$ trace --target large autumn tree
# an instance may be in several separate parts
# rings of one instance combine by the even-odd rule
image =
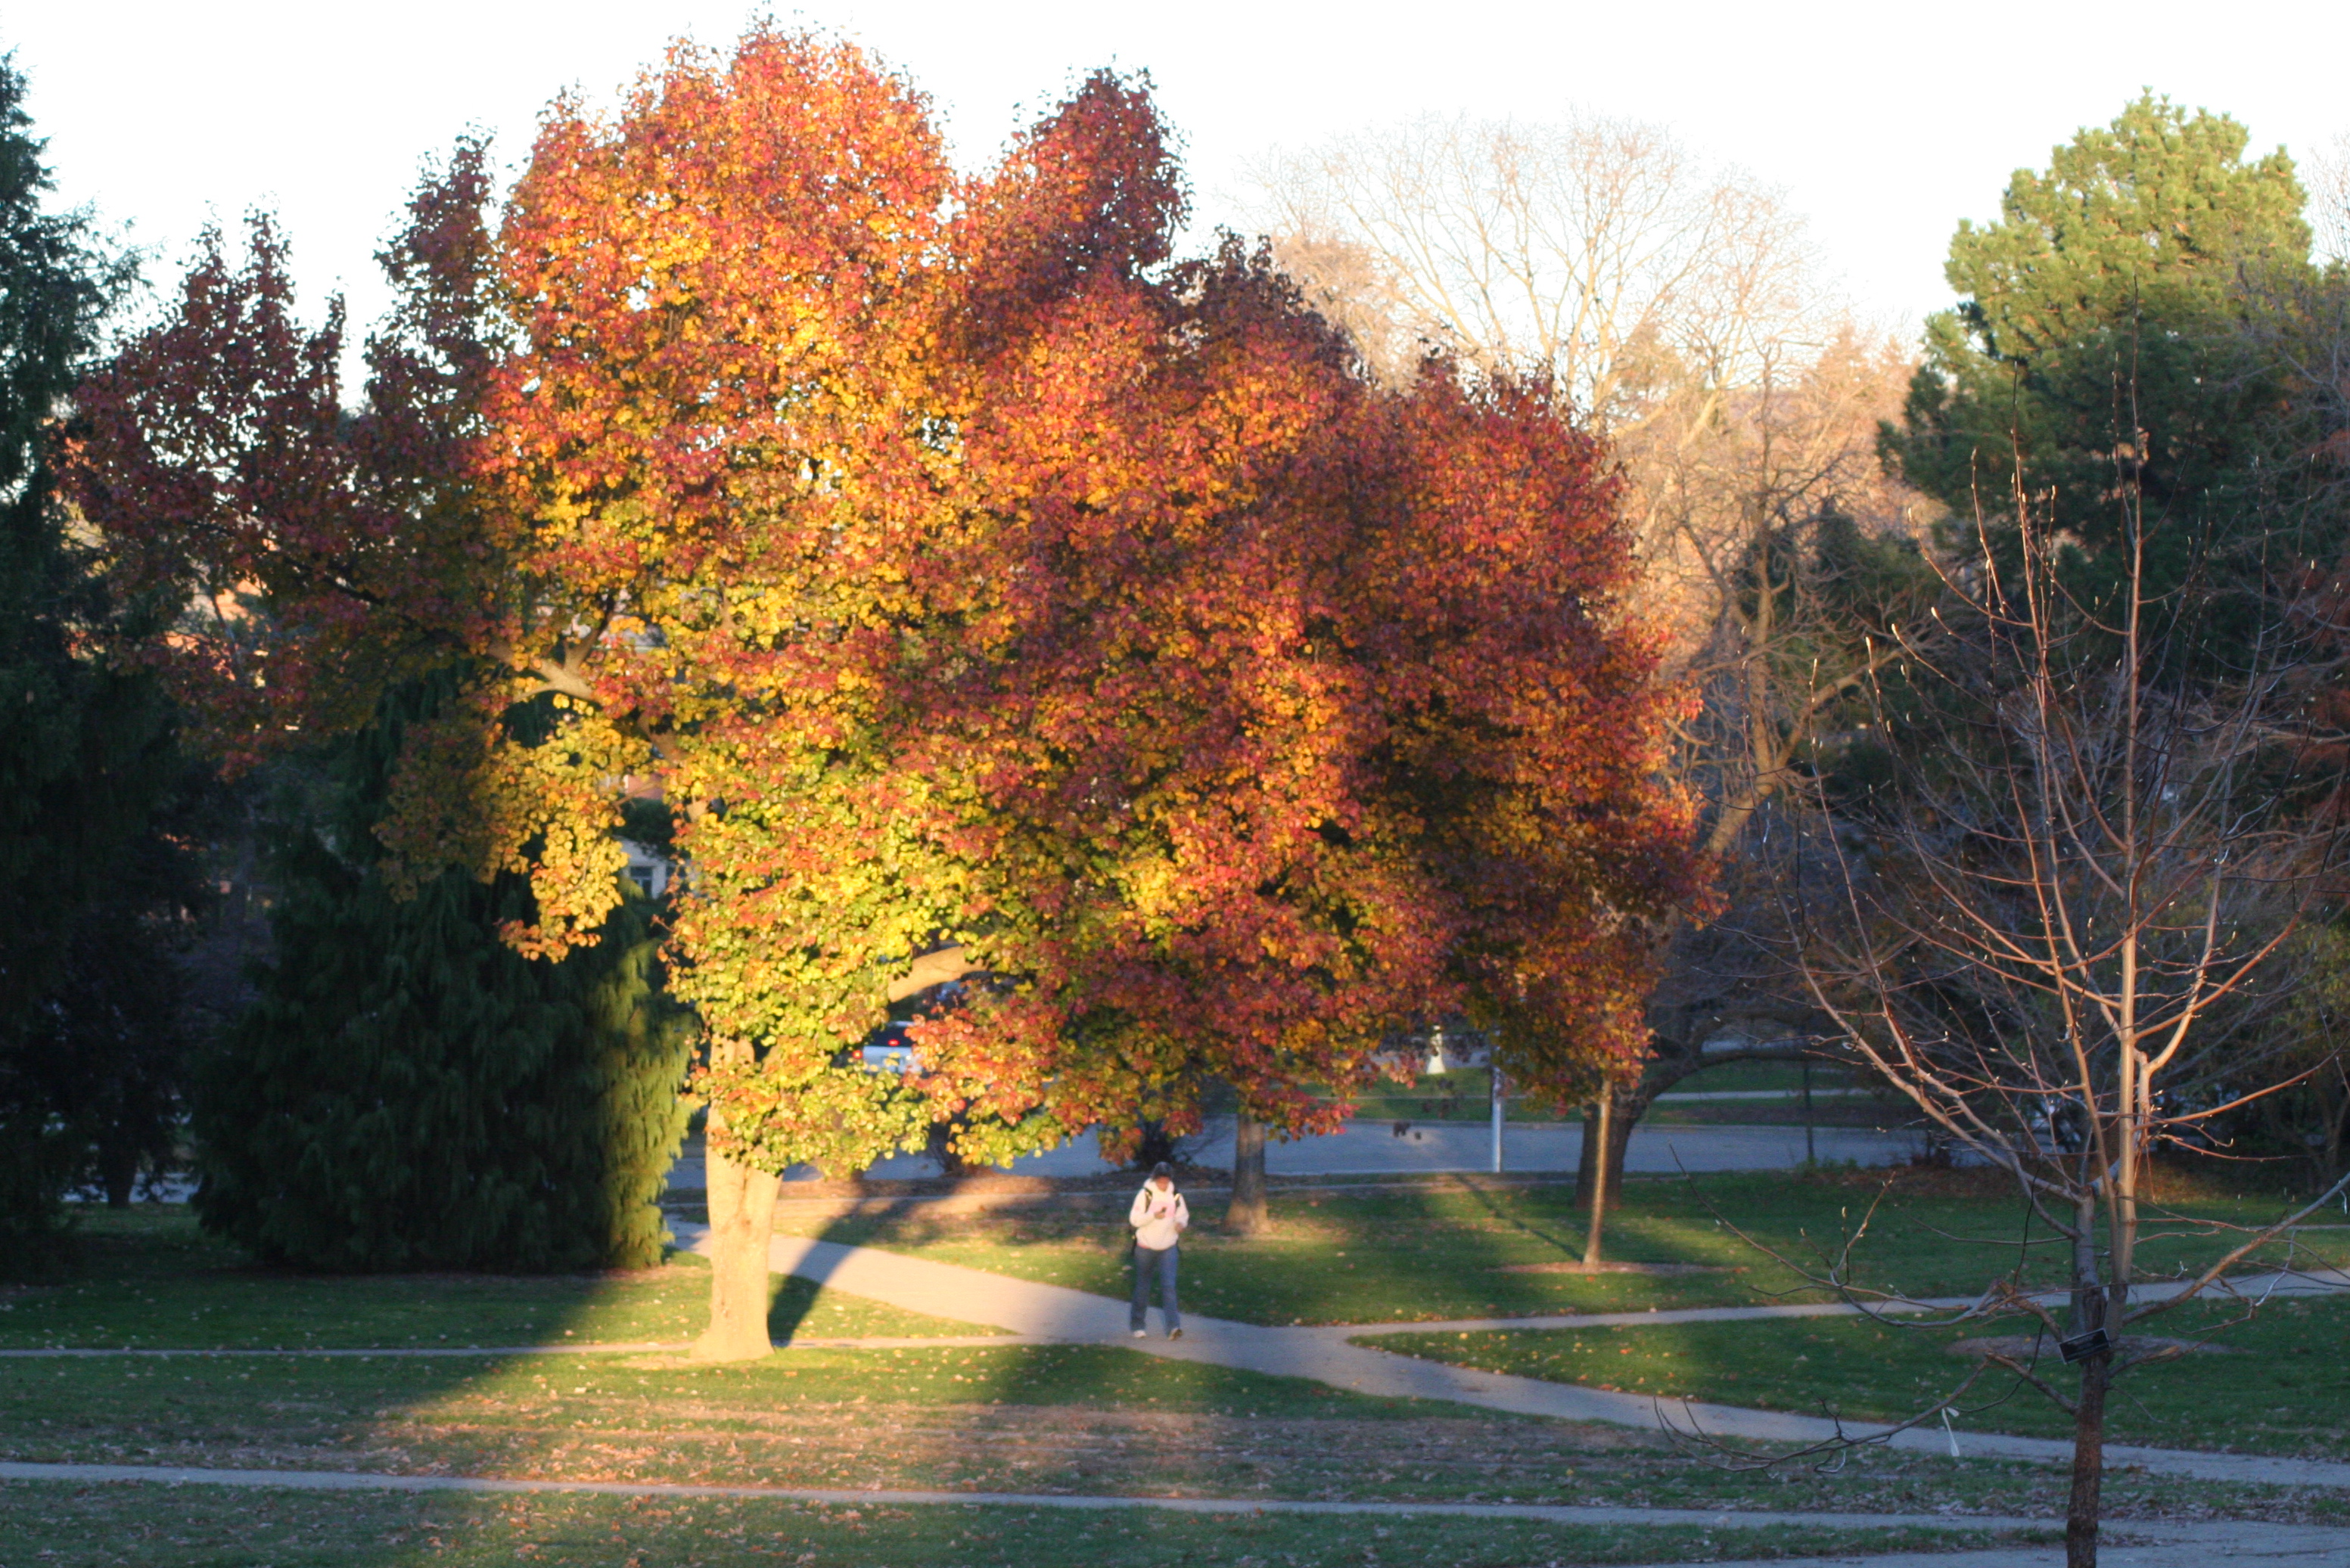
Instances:
[[[726,60],[680,51],[608,120],[566,105],[550,118],[507,219],[503,260],[525,348],[501,369],[494,450],[525,568],[574,596],[541,634],[594,720],[679,800],[695,892],[679,920],[680,981],[710,1027],[715,1355],[764,1352],[764,1228],[777,1168],[801,1159],[853,1168],[953,1115],[966,1152],[997,1158],[1145,1115],[1185,1120],[1211,1076],[1284,1131],[1322,1126],[1395,1023],[1471,1000],[1511,1015],[1513,1049],[1532,1064],[1634,1053],[1644,968],[1635,926],[1686,884],[1683,819],[1649,782],[1661,716],[1646,646],[1617,613],[1629,563],[1598,454],[1543,389],[1432,376],[1409,397],[1379,394],[1260,257],[1170,262],[1183,195],[1154,111],[1138,86],[1096,76],[981,181],[957,186],[912,92],[850,49],[760,32]],[[921,1071],[900,1084],[846,1060],[910,955],[949,942],[1013,984],[920,1031]]]
[[[964,1153],[996,1158],[1146,1115],[1188,1119],[1211,1076],[1282,1131],[1325,1126],[1394,1024],[1464,1005],[1510,1020],[1510,1050],[1555,1077],[1637,1052],[1646,950],[1638,928],[1690,883],[1685,812],[1652,784],[1663,717],[1650,649],[1620,601],[1630,566],[1603,459],[1544,388],[1432,373],[1409,396],[1379,392],[1264,260],[1234,244],[1193,264],[1170,259],[1185,202],[1165,135],[1140,85],[1096,75],[980,180],[956,180],[917,93],[853,47],[762,28],[723,57],[681,47],[608,115],[558,102],[475,273],[435,295],[481,310],[478,416],[436,462],[468,524],[413,577],[473,587],[376,610],[387,655],[412,613],[465,640],[465,691],[411,733],[379,833],[412,862],[528,877],[535,902],[507,939],[546,955],[588,940],[611,906],[621,797],[655,781],[675,811],[686,877],[669,954],[706,1031],[715,1356],[765,1353],[766,1229],[779,1169],[804,1160],[851,1170],[951,1117]],[[951,947],[1000,982],[919,1033],[920,1068],[902,1079],[866,1073],[852,1054],[913,956]],[[505,717],[525,698],[545,719],[526,732]]]
[[[989,805],[994,874],[1034,877],[982,944],[1021,973],[1053,978],[1060,1044],[1043,1110],[1059,1126],[1196,1125],[1204,1085],[1229,1082],[1249,1118],[1287,1136],[1333,1126],[1398,1024],[1467,1006],[1500,1021],[1511,1064],[1555,1090],[1638,1049],[1635,1014],[1648,980],[1638,926],[1687,887],[1678,804],[1650,785],[1661,715],[1649,645],[1616,616],[1631,565],[1599,452],[1544,388],[1465,378],[1441,364],[1407,392],[1381,391],[1265,256],[1229,242],[1211,258],[1160,268],[1179,211],[1159,129],[1140,94],[1099,78],[1021,145],[966,218],[962,354],[973,414],[961,428],[970,476],[1013,551],[1003,649],[944,690],[951,711],[1021,768]],[[937,1046],[989,1026],[970,1015],[931,1027]],[[1006,317],[1036,323],[1025,337],[1003,333]]]

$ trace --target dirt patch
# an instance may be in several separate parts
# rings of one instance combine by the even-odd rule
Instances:
[[[1746,1272],[1742,1267],[1686,1263],[1653,1263],[1614,1262],[1602,1262],[1593,1272],[1653,1277],[1676,1277],[1704,1274]],[[1499,1266],[1495,1272],[1518,1274],[1579,1274],[1586,1272],[1580,1262],[1561,1261]]]

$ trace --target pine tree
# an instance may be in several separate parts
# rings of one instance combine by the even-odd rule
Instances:
[[[440,1269],[560,1271],[657,1262],[663,1237],[656,1200],[683,1134],[688,1021],[660,990],[652,901],[632,896],[602,929],[600,941],[558,962],[524,958],[499,939],[502,925],[536,915],[526,881],[508,874],[485,884],[459,870],[442,871],[403,898],[375,836],[404,728],[429,716],[453,687],[446,678],[396,689],[372,726],[338,746],[329,768],[332,805],[322,820],[287,833],[277,855],[276,961],[260,978],[261,998],[205,1056],[198,1075],[194,1122],[203,1182],[195,1201],[205,1225],[270,1262],[335,1271]]]
[[[44,211],[50,179],[21,105],[25,83],[9,60],[0,59],[0,1274],[35,1273],[56,1261],[63,1236],[62,1194],[87,1169],[93,1141],[154,1145],[175,1116],[170,1060],[144,1023],[172,1015],[172,975],[140,898],[154,889],[140,869],[171,850],[154,833],[156,813],[179,779],[167,705],[149,681],[88,657],[88,632],[113,613],[99,577],[71,542],[52,479],[56,427],[103,315],[128,275],[97,249],[84,215]],[[99,968],[137,973],[138,994],[91,989]]]
[[[2131,103],[2110,127],[2085,130],[2041,171],[2017,171],[2004,193],[2002,221],[1980,227],[1962,222],[1952,242],[1946,275],[1962,303],[1929,321],[1927,356],[1908,398],[1903,429],[1885,431],[1884,449],[1905,478],[1968,520],[1981,516],[1998,545],[2014,539],[2012,493],[2029,494],[2073,553],[2075,586],[2111,585],[2126,566],[2111,548],[2123,535],[2123,493],[2143,498],[2149,584],[2158,595],[2195,575],[2243,584],[2259,575],[2264,531],[2281,511],[2269,458],[2292,445],[2289,376],[2260,350],[2251,322],[2272,292],[2310,275],[2311,236],[2293,162],[2282,150],[2247,161],[2247,131],[2229,117],[2186,110],[2149,93]]]

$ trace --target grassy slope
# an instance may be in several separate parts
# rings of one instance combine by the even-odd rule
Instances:
[[[1208,1314],[1267,1324],[1399,1322],[1825,1299],[1728,1228],[1744,1231],[1784,1255],[1816,1256],[1867,1212],[1877,1177],[1772,1174],[1632,1182],[1609,1228],[1606,1254],[1614,1261],[1711,1265],[1721,1272],[1674,1277],[1511,1271],[1578,1260],[1585,1227],[1565,1186],[1487,1191],[1437,1181],[1409,1191],[1281,1193],[1273,1234],[1242,1242],[1219,1235],[1220,1199],[1202,1198],[1185,1245],[1183,1295],[1186,1307]],[[1115,1296],[1128,1290],[1124,1216],[1096,1205],[947,1215],[910,1204],[895,1213],[834,1220],[785,1217],[782,1230],[872,1245]],[[2061,1259],[2047,1246],[2017,1247],[2022,1226],[2016,1202],[1996,1193],[1967,1195],[1972,1180],[1906,1174],[1880,1209],[1859,1256],[1865,1278],[1929,1294],[1972,1294],[2021,1260],[2029,1282],[2053,1281]],[[2150,1241],[2140,1253],[2149,1272],[2211,1253],[2221,1241],[2192,1224],[2177,1240]],[[2188,1207],[2197,1220],[2253,1220],[2274,1211],[2272,1201],[2205,1195]]]
[[[1636,1328],[1378,1337],[1379,1347],[1488,1370],[1645,1393],[1870,1419],[1902,1419],[1956,1387],[1975,1361],[1951,1352],[1952,1344],[1994,1332],[2030,1333],[2024,1323],[1927,1331],[1846,1319],[1772,1323],[1660,1324]],[[2145,1332],[2184,1339],[2207,1335],[2217,1349],[2131,1369],[2108,1407],[2111,1441],[2184,1448],[2228,1447],[2245,1451],[2336,1459],[2350,1458],[2350,1300],[2274,1301],[2250,1323],[2231,1312],[2185,1307],[2147,1324]],[[1966,1428],[2045,1437],[2069,1437],[2069,1417],[2008,1373],[1993,1368],[1970,1388],[1954,1419]],[[2072,1380],[2051,1345],[2035,1370],[2060,1390]]]

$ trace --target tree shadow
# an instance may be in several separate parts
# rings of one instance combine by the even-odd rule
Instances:
[[[18,1460],[211,1469],[530,1474],[584,1428],[565,1407],[630,1366],[677,1354],[596,1349],[614,1345],[683,1346],[707,1301],[707,1271],[672,1257],[660,1268],[592,1274],[306,1274],[262,1267],[198,1230],[182,1205],[151,1205],[86,1217],[81,1267],[67,1281],[0,1295],[0,1340],[12,1396],[0,1409],[0,1451]],[[312,1516],[276,1506],[288,1493],[245,1492],[175,1511],[163,1486],[110,1488],[104,1510],[123,1521],[123,1541],[193,1526],[197,1515],[249,1516],[257,1534],[223,1546],[254,1550],[274,1509],[290,1520]],[[368,1564],[409,1562],[414,1552],[394,1531],[338,1542],[329,1561]],[[443,1521],[467,1517],[490,1501],[442,1497],[428,1511]],[[370,1501],[363,1511],[390,1519],[415,1511]],[[56,1356],[23,1354],[64,1348],[104,1353]]]

